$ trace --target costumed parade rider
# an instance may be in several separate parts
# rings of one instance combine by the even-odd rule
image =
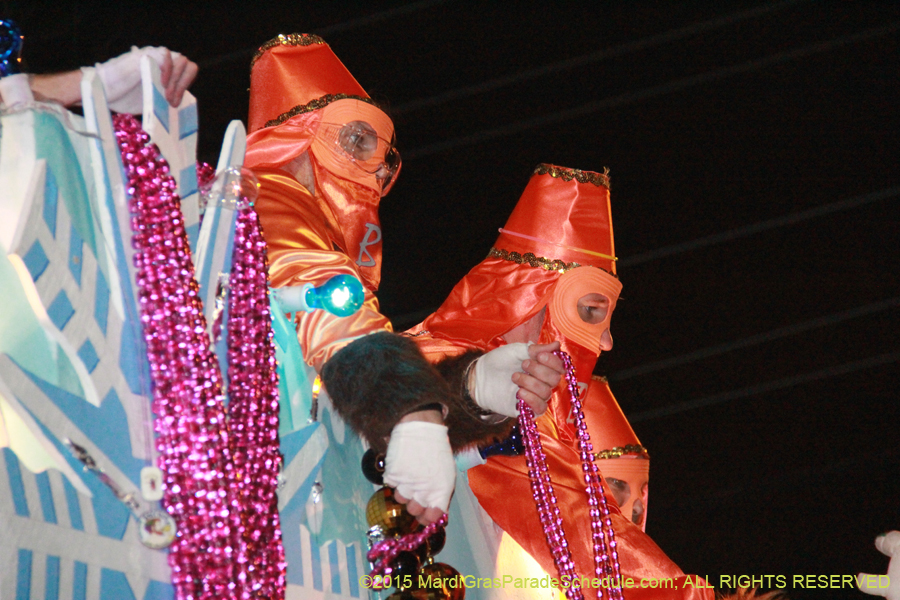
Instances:
[[[559,341],[563,350],[571,356],[592,438],[623,443],[633,455],[638,441],[626,423],[606,423],[605,418],[621,411],[607,388],[592,392],[590,387],[605,386],[605,380],[592,380],[592,372],[601,351],[611,350],[610,320],[622,286],[617,278],[607,175],[544,164],[538,166],[490,253],[458,283],[442,306],[422,323],[408,332],[432,361],[453,364],[464,373],[474,357],[519,343]],[[536,422],[572,557],[579,576],[595,576],[591,517],[569,394],[561,386],[554,392],[545,415]],[[537,561],[546,573],[557,577],[557,568],[537,510],[525,455],[496,455],[467,471],[470,487],[487,514]],[[607,486],[611,523],[614,530],[622,578],[676,579],[676,589],[624,589],[625,598],[712,598],[703,581],[684,574],[632,520],[636,495],[620,499],[629,510],[629,518],[623,517]],[[487,411],[514,418],[518,413],[515,404],[487,408],[476,402],[456,417],[474,430],[482,429]],[[643,474],[618,476],[645,493],[646,469]],[[594,407],[591,399],[600,397],[602,406]],[[611,431],[594,433],[597,428],[612,427]],[[645,463],[644,458],[624,458]]]
[[[447,382],[421,354],[413,341],[392,333],[390,321],[379,312],[375,295],[380,279],[382,239],[377,205],[395,183],[401,164],[391,119],[375,104],[322,39],[309,33],[280,36],[264,44],[253,59],[251,71],[249,130],[245,165],[254,171],[260,182],[257,210],[268,247],[269,281],[283,307],[297,307],[305,283],[320,287],[335,276],[346,275],[362,282],[363,295],[358,311],[343,317],[324,310],[297,310],[294,323],[304,360],[318,372],[337,413],[378,452],[386,453],[384,480],[422,523],[434,522],[447,510],[453,490],[456,469],[444,417],[459,400],[459,383]],[[539,369],[537,376],[517,377],[518,385],[544,403],[562,372],[551,355],[550,368]],[[522,368],[521,359],[492,375],[508,380]]]

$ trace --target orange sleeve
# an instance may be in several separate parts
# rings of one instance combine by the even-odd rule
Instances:
[[[335,275],[348,274],[364,282],[353,261],[339,245],[342,239],[339,232],[333,231],[315,198],[289,174],[279,171],[257,170],[260,183],[260,194],[255,206],[259,215],[268,249],[269,283],[271,287],[299,286],[309,282],[315,286],[322,285]],[[295,320],[298,338],[306,362],[319,372],[323,364],[339,350],[357,338],[375,332],[392,330],[389,320],[380,314],[377,298],[366,288],[364,305],[350,317],[338,317],[324,310],[297,313]]]

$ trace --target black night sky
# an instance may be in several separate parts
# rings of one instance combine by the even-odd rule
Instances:
[[[610,169],[619,272],[625,287],[613,321],[615,348],[598,363],[653,460],[648,532],[685,571],[709,576],[715,586],[720,575],[884,573],[888,561],[872,546],[876,534],[900,526],[900,381],[898,243],[900,232],[900,1],[885,1],[497,2],[426,0],[415,2],[157,2],[0,0],[0,17],[16,19],[26,37],[24,58],[32,72],[51,72],[109,59],[134,45],[165,45],[189,55],[202,69],[192,90],[201,106],[201,159],[214,164],[227,122],[246,118],[250,57],[257,46],[279,33],[308,32],[322,35],[370,94],[390,107],[405,165],[398,183],[381,206],[385,257],[380,302],[399,330],[414,324],[440,303],[456,281],[485,255],[539,161],[588,170]],[[858,591],[787,589],[791,598],[864,598]]]

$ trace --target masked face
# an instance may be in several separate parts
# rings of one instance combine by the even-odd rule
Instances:
[[[601,351],[611,349],[612,339],[609,330],[609,324],[622,286],[618,280],[604,271],[591,267],[578,267],[563,274],[557,281],[551,294],[549,305],[549,316],[540,335],[542,344],[560,339],[562,350],[570,355],[581,395],[587,389],[597,359]],[[551,406],[560,435],[563,439],[575,439],[573,407],[567,393],[559,393]]]
[[[556,284],[550,304],[551,316],[565,338],[573,343],[577,344],[597,357],[602,350],[611,350],[612,340],[609,330],[610,322],[622,285],[619,281],[604,271],[589,267],[579,267],[564,273]],[[590,374],[579,374],[579,379],[587,380]]]
[[[641,528],[645,530],[646,522],[648,495],[649,461],[632,455],[611,459],[601,460],[597,463],[603,474],[607,490],[619,506],[623,515]]]
[[[387,194],[397,177],[401,164],[399,155],[393,143],[394,129],[391,121],[383,111],[367,103],[355,100],[346,99],[331,103],[322,109],[322,118],[311,145],[311,150],[316,162],[334,177],[366,188],[379,198]]]

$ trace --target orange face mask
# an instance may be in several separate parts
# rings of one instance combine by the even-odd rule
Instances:
[[[598,460],[597,465],[606,481],[607,492],[620,506],[623,516],[645,530],[648,504],[649,460],[632,455],[615,458]],[[615,497],[616,492],[622,493],[622,487],[629,497],[620,503]],[[625,486],[619,485],[617,490],[609,481],[611,479],[624,482]]]
[[[610,322],[622,285],[616,278],[600,269],[589,267],[578,267],[565,272],[557,282],[550,303],[550,310],[553,321],[565,337],[591,352],[597,357],[600,353],[601,337],[609,330]],[[596,323],[587,322],[579,310],[579,300],[590,294],[600,294],[608,300],[608,306],[602,320]],[[589,312],[597,308],[589,305],[585,307]]]
[[[371,169],[370,164],[387,162],[386,154],[393,151],[391,143],[394,133],[393,123],[385,113],[373,105],[355,99],[343,99],[328,104],[321,111],[321,121],[309,150],[319,165],[335,177],[369,189],[379,198],[386,194],[399,171],[399,162],[391,174],[388,167]],[[362,160],[347,149],[348,140],[343,139],[331,129],[351,123],[368,124],[367,130],[373,132],[373,151],[377,156],[366,157],[367,160]],[[391,180],[387,186],[383,185],[386,176],[391,176]]]

